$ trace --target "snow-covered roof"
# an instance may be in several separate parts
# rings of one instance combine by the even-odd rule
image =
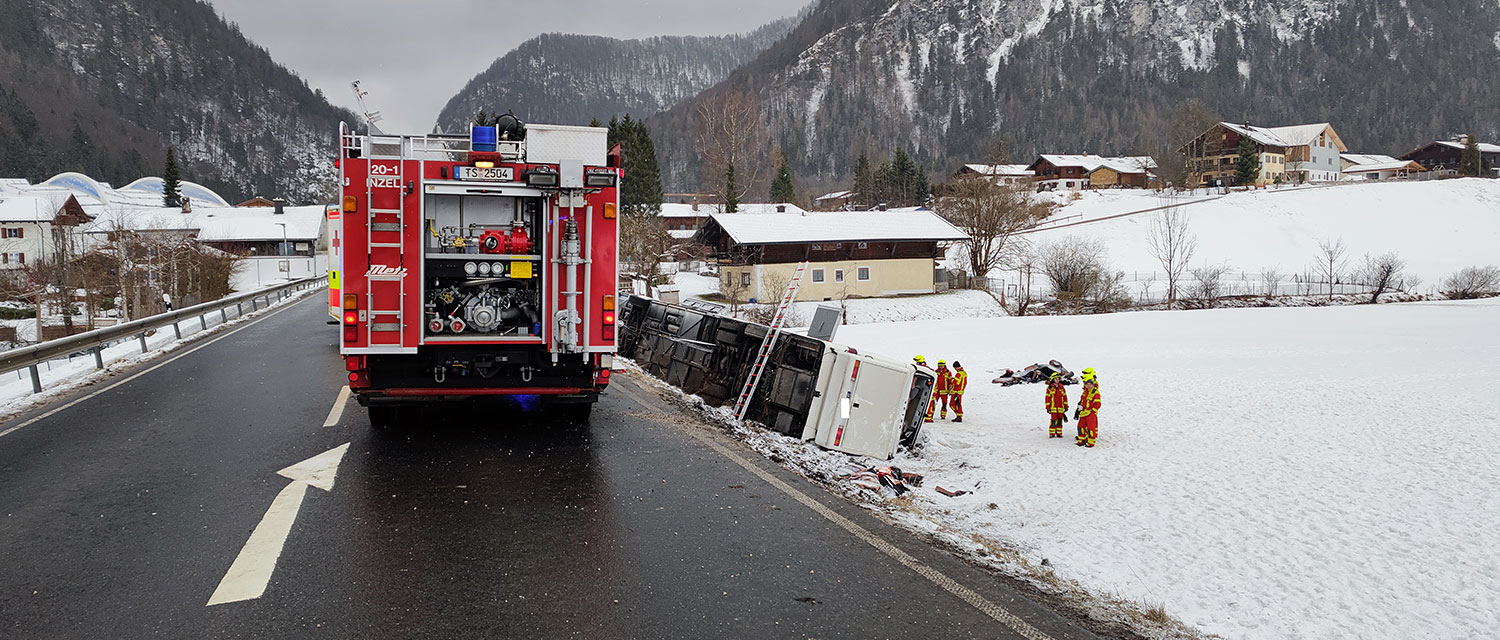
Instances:
[[[1034,172],[1029,169],[1029,165],[1023,164],[965,164],[965,168],[980,175],[991,176],[1008,176],[1021,177],[1034,175]]]
[[[696,230],[668,230],[669,237],[679,240],[688,240],[694,237],[696,233]]]
[[[847,190],[845,191],[841,191],[825,194],[815,199],[815,201],[823,201],[828,200],[843,199],[852,197],[856,192]]]
[[[1283,147],[1306,146],[1310,144],[1326,131],[1330,133],[1337,147],[1345,152],[1347,148],[1329,123],[1320,123],[1267,128],[1222,121],[1222,125],[1263,145]]]
[[[214,191],[196,183],[188,181],[179,181],[179,192],[185,197],[190,198],[193,202],[194,206],[205,205],[220,207],[228,207],[232,205]],[[144,177],[118,189],[123,192],[130,191],[141,192],[152,195],[159,201],[163,196],[164,182],[161,177]]]
[[[1485,143],[1477,143],[1478,149],[1483,153],[1500,153],[1500,145]],[[1465,149],[1465,143],[1453,141],[1436,141],[1437,144],[1456,149]]]
[[[1414,161],[1393,160],[1389,162],[1379,162],[1355,165],[1343,170],[1343,173],[1349,174],[1404,170],[1413,171],[1427,171],[1423,166]]]
[[[51,221],[56,215],[59,208],[53,207],[49,199],[29,195],[25,196],[12,196],[0,199],[0,222],[18,223],[23,222],[38,222]]]
[[[1101,167],[1107,167],[1122,173],[1143,173],[1155,168],[1157,165],[1154,159],[1149,156],[1106,157],[1089,154],[1041,154],[1038,162],[1044,160],[1056,167],[1079,167],[1088,172],[1094,171]],[[1028,167],[1034,167],[1038,163],[1034,163]]]
[[[954,241],[967,239],[969,236],[933,212],[922,209],[889,211],[833,212],[811,212],[803,214],[712,214],[711,219],[737,244],[783,244],[813,242],[877,241]]]
[[[273,209],[264,207],[206,207],[185,215],[175,208],[140,208],[116,209],[95,221],[88,232],[105,233],[122,228],[140,231],[177,231],[196,232],[197,238],[204,241],[279,241],[284,238],[294,241],[316,240],[322,233],[327,209],[321,205],[285,207],[283,214],[275,214]],[[281,224],[286,224],[284,237]]]
[[[1396,158],[1388,155],[1343,153],[1340,156],[1342,160],[1349,162],[1353,165],[1366,165],[1395,162],[1400,161]]]
[[[689,218],[706,217],[712,214],[723,212],[723,206],[719,204],[699,204],[695,210],[693,204],[679,203],[663,203],[660,216],[670,218]],[[799,214],[805,211],[796,205],[785,203],[753,203],[749,204],[738,204],[737,213],[755,214],[770,213],[792,213]],[[784,209],[778,212],[778,206]]]

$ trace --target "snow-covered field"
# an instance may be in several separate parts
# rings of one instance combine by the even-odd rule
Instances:
[[[1258,309],[936,321],[846,326],[839,342],[904,358],[914,354],[963,361],[971,375],[965,422],[929,424],[924,448],[893,463],[928,477],[911,505],[921,528],[960,539],[973,532],[1015,548],[1035,567],[1044,559],[1057,575],[1092,591],[1157,606],[1204,633],[1231,638],[1467,638],[1492,636],[1500,624],[1500,482],[1499,395],[1490,392],[1500,381],[1500,300],[1306,309]],[[1002,387],[988,382],[998,371],[1052,358],[1099,371],[1103,404],[1097,449],[1079,449],[1069,439],[1048,439],[1040,384]],[[806,464],[825,465],[841,456],[794,444]],[[932,491],[935,485],[974,491],[951,499]]]
[[[1344,240],[1351,268],[1367,254],[1377,255],[1396,250],[1407,263],[1407,274],[1422,278],[1421,292],[1439,286],[1443,278],[1466,266],[1500,264],[1500,180],[1459,179],[1453,180],[1336,185],[1327,187],[1237,192],[1208,202],[1203,192],[1178,198],[1179,210],[1188,214],[1199,246],[1191,265],[1224,264],[1255,279],[1263,269],[1276,268],[1286,277],[1311,271],[1320,240]],[[1131,278],[1163,269],[1149,253],[1145,235],[1157,213],[1144,214],[1044,230],[1025,236],[1042,244],[1075,235],[1097,239],[1107,247],[1111,265]],[[1059,225],[1159,207],[1173,203],[1149,190],[1086,191],[1054,214],[1049,224]],[[1013,280],[1014,273],[996,273],[991,276]],[[1157,293],[1165,291],[1164,277],[1159,277]]]
[[[847,324],[861,324],[956,318],[1000,317],[1007,315],[996,299],[984,291],[957,290],[932,295],[891,298],[848,299]],[[718,281],[714,278],[679,272],[673,280],[681,289],[682,300],[718,292]],[[818,306],[825,302],[797,302],[788,315],[789,326],[806,326],[811,320]]]

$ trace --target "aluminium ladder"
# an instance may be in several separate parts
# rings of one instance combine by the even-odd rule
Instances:
[[[757,389],[763,372],[784,325],[787,312],[794,301],[800,288],[800,281],[809,263],[803,260],[796,268],[785,293],[777,308],[769,329],[762,342],[735,408],[735,415],[737,420],[743,421],[753,396]]]

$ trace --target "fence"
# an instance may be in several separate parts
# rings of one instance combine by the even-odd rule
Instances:
[[[41,393],[42,387],[38,366],[51,360],[86,353],[92,353],[96,369],[104,369],[103,349],[111,344],[134,338],[138,339],[142,353],[147,352],[146,335],[156,329],[171,325],[178,340],[182,337],[181,322],[197,318],[202,330],[208,330],[207,315],[218,312],[221,324],[229,321],[228,308],[236,308],[236,317],[244,316],[243,304],[252,304],[252,311],[261,308],[261,300],[267,308],[273,303],[272,298],[283,300],[293,292],[324,284],[327,277],[318,276],[295,281],[272,288],[233,296],[161,314],[0,353],[0,375],[24,368],[29,369],[33,393]]]
[[[1266,281],[1264,274],[1238,270],[1224,272],[1218,281],[1218,297],[1253,296],[1298,296],[1358,294],[1369,294],[1373,287],[1339,278],[1331,283],[1310,272],[1283,274],[1274,283]],[[1127,288],[1133,300],[1140,304],[1166,303],[1168,297],[1166,272],[1138,272],[1123,272],[1122,284]],[[1003,294],[1010,301],[1022,293],[1015,279],[997,278],[987,278],[988,289],[998,295]],[[1201,289],[1201,283],[1189,272],[1185,272],[1177,284],[1177,298],[1182,299]],[[1031,300],[1045,300],[1052,294],[1044,276],[1033,272],[1030,293]]]

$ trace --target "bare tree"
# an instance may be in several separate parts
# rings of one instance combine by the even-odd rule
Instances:
[[[660,273],[661,257],[670,255],[675,241],[667,231],[664,219],[656,214],[627,213],[619,217],[619,259],[638,275],[647,280],[648,286],[660,284],[656,281]]]
[[[1158,148],[1154,155],[1158,163],[1157,175],[1179,187],[1185,187],[1196,183],[1195,171],[1188,164],[1180,150],[1223,119],[1203,101],[1195,98],[1179,103],[1168,116],[1165,145]]]
[[[938,200],[935,206],[937,212],[970,237],[960,243],[966,250],[968,270],[972,278],[986,278],[990,272],[1002,266],[1013,264],[1024,246],[1014,234],[1031,227],[1047,217],[1049,210],[1048,206],[1035,200],[1029,188],[1010,184],[1002,184],[985,176],[957,181],[948,188],[949,195]]]
[[[750,309],[746,318],[757,323],[769,325],[773,322],[775,313],[780,300],[785,294],[790,281],[789,275],[776,271],[765,269],[761,273],[759,292],[763,298],[758,300],[758,305]]]
[[[738,202],[767,181],[771,170],[769,161],[770,141],[760,103],[754,95],[744,90],[733,89],[720,91],[708,99],[699,102],[695,108],[693,124],[697,150],[704,161],[700,167],[702,183],[727,205]]]
[[[1191,231],[1188,216],[1178,208],[1174,206],[1165,210],[1153,220],[1147,234],[1148,249],[1151,255],[1156,258],[1166,273],[1167,287],[1167,300],[1169,309],[1175,304],[1178,292],[1178,284],[1189,263],[1196,252],[1197,244],[1196,235]]]
[[[1078,310],[1090,305],[1103,312],[1129,305],[1129,297],[1123,286],[1123,273],[1112,271],[1107,264],[1105,250],[1102,244],[1094,240],[1076,236],[1072,236],[1048,245],[1038,251],[1036,259],[1038,269],[1050,285],[1059,303],[1066,308]]]
[[[1405,261],[1400,258],[1397,252],[1390,252],[1379,256],[1366,255],[1363,263],[1357,272],[1357,278],[1361,283],[1370,288],[1370,304],[1376,303],[1380,295],[1390,290],[1399,290],[1405,288],[1404,275]]]
[[[1334,293],[1335,285],[1347,266],[1346,255],[1347,250],[1342,238],[1335,240],[1325,240],[1319,242],[1319,251],[1316,265],[1317,273],[1326,278],[1328,285],[1328,298],[1331,302]]]
[[[1187,298],[1199,308],[1213,308],[1223,296],[1223,276],[1228,270],[1226,266],[1220,265],[1205,265],[1204,267],[1191,269],[1195,284],[1187,292]]]
[[[720,276],[720,294],[730,306],[730,316],[738,316],[741,304],[745,301],[751,275],[749,271],[750,267],[738,268],[731,266],[721,265],[719,270]]]
[[[1261,270],[1261,276],[1262,282],[1266,289],[1266,298],[1269,299],[1275,297],[1279,290],[1280,283],[1284,277],[1276,267]]]
[[[1451,299],[1471,299],[1489,296],[1500,292],[1500,269],[1495,266],[1487,266],[1483,267],[1473,266],[1462,269],[1443,280],[1442,289],[1445,295]]]

